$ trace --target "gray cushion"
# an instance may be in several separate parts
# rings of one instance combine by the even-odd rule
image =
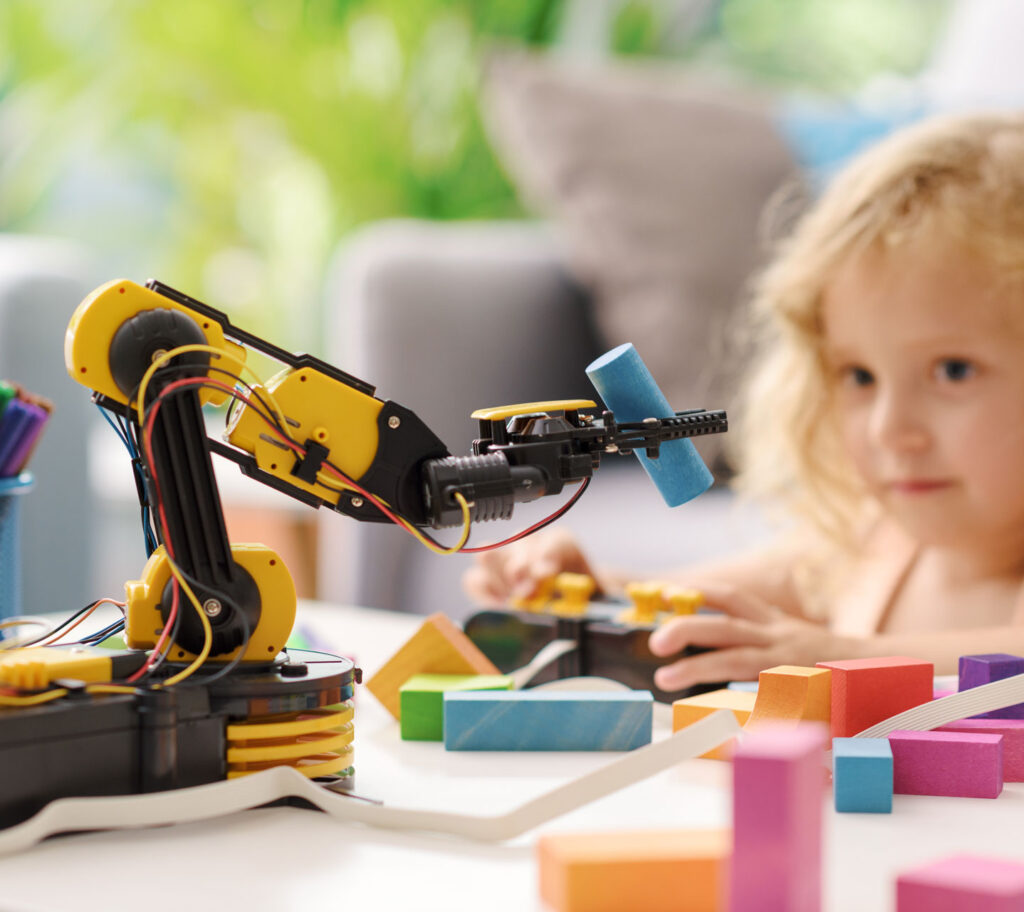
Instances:
[[[723,337],[759,255],[758,220],[768,198],[795,170],[795,163],[773,124],[768,104],[749,90],[700,82],[663,67],[579,64],[505,51],[491,59],[485,86],[485,112],[496,148],[527,203],[552,218],[561,233],[574,274],[594,292],[595,322],[606,346],[632,340],[675,409],[728,406],[728,373],[723,367]],[[715,457],[721,438],[707,439],[704,457]]]

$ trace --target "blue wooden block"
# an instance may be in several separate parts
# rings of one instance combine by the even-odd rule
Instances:
[[[727,684],[727,689],[736,691],[749,692],[758,692],[759,681],[732,681]]]
[[[835,811],[845,812],[891,813],[893,790],[893,756],[888,738],[833,738],[833,786]]]
[[[653,698],[649,691],[594,692],[521,691],[444,693],[444,743],[447,750],[512,751],[612,751],[631,750],[651,742],[652,734]]]
[[[959,657],[958,691],[962,691],[1024,673],[1024,657],[1007,654],[978,654]],[[1024,702],[977,715],[973,718],[1010,719],[1024,719]]]

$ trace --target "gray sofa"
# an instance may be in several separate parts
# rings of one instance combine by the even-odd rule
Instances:
[[[595,397],[583,368],[601,352],[591,321],[589,296],[569,278],[559,240],[547,226],[533,223],[443,223],[398,221],[376,224],[353,238],[340,253],[329,280],[326,358],[377,387],[377,396],[409,406],[444,440],[453,454],[467,454],[477,427],[469,414],[476,408],[540,400]],[[668,509],[634,457],[607,456],[587,493],[560,523],[576,532],[596,561],[646,573],[722,555],[764,540],[767,524],[753,508],[738,504],[729,491],[720,487],[681,507]],[[461,591],[460,578],[471,557],[434,555],[396,527],[359,523],[325,511],[319,519],[318,589],[322,599],[420,613],[441,610],[460,618],[474,609]],[[518,507],[511,522],[482,524],[473,528],[473,542],[495,541],[550,513],[563,499],[552,497]],[[673,402],[674,408],[721,407],[723,403]]]
[[[89,480],[87,446],[91,428],[98,419],[88,391],[72,381],[63,369],[63,343],[68,321],[78,303],[98,282],[99,269],[82,248],[69,242],[47,238],[0,234],[0,375],[54,401],[55,410],[29,465],[37,480],[33,490],[21,498],[22,610],[27,613],[69,612],[98,597],[100,584],[95,571],[99,557],[95,524],[98,503]],[[119,594],[117,589],[102,594]]]

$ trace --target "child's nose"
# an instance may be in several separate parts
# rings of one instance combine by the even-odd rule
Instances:
[[[897,450],[918,450],[926,447],[930,439],[927,422],[918,402],[912,394],[895,390],[888,390],[877,397],[872,417],[872,434],[877,444],[887,448]]]

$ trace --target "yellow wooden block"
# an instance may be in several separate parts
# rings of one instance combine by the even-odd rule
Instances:
[[[553,912],[622,912],[629,909],[652,912],[716,912],[724,907],[723,886],[727,880],[727,867],[731,854],[731,832],[726,829],[554,834],[540,837],[537,846],[541,898]]]
[[[722,689],[674,701],[672,705],[673,715],[673,732],[678,731],[721,709],[731,710],[740,726],[746,724],[755,705],[756,694],[752,692],[725,689]],[[735,738],[730,740],[702,755],[703,758],[725,760],[729,759]]]
[[[426,618],[418,630],[367,682],[366,686],[396,719],[400,719],[400,703],[399,688],[415,674],[472,674],[499,675],[499,670],[455,624],[442,613],[436,613]]]
[[[759,676],[759,683],[755,705],[748,721],[749,726],[765,720],[804,721],[819,721],[829,724],[831,716],[831,669],[783,665],[762,671]]]

